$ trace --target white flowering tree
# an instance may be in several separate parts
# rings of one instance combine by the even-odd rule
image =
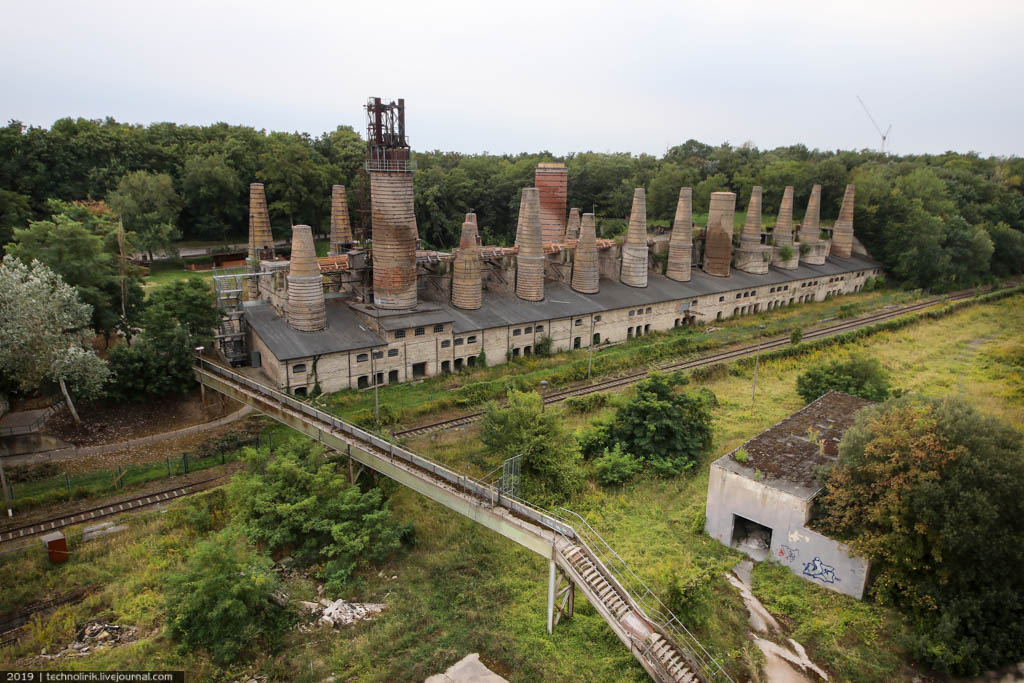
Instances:
[[[80,300],[76,292],[48,267],[34,260],[29,266],[12,256],[7,256],[0,265],[0,372],[5,384],[24,392],[36,391],[46,378],[58,383],[75,420],[79,419],[71,397],[72,393],[83,400],[100,396],[109,373],[106,363],[87,347],[85,342],[92,334],[90,327],[91,307]]]

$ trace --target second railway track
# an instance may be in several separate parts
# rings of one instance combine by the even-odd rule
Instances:
[[[643,371],[584,386],[571,388],[548,394],[543,400],[545,404],[557,403],[571,397],[608,390],[633,384],[653,372],[670,371],[694,368],[735,360],[756,353],[759,345],[761,352],[787,346],[791,341],[786,337],[775,337],[761,341],[760,345],[753,344],[683,361],[662,363]],[[946,302],[967,298],[974,295],[974,290],[950,295],[943,299],[925,301],[895,309],[877,312],[867,316],[808,331],[802,338],[806,341],[831,336],[910,313]],[[433,432],[453,429],[476,422],[484,414],[480,411],[395,432],[394,437],[403,438],[424,435]]]

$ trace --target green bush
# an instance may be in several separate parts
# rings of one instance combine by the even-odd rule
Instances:
[[[622,451],[620,444],[616,444],[611,450],[605,449],[602,456],[595,460],[595,471],[598,482],[603,485],[620,485],[628,481],[642,469],[642,463],[630,454]]]
[[[271,570],[271,558],[250,547],[236,535],[226,530],[208,540],[198,543],[189,555],[182,570],[169,574],[165,600],[168,634],[186,649],[206,649],[217,664],[227,665],[255,652],[258,647],[277,647],[287,625],[288,615],[271,600],[271,595],[278,587],[277,575]]]
[[[797,377],[797,393],[808,403],[831,391],[839,391],[874,401],[884,401],[889,395],[889,382],[886,372],[877,359],[860,356],[852,356],[848,360],[817,363]]]
[[[542,357],[551,355],[553,341],[550,335],[544,335],[539,339],[537,340],[534,346],[534,351],[536,355]]]
[[[779,256],[782,261],[787,261],[793,258],[794,252],[792,246],[787,244],[780,247],[779,252]]]
[[[608,399],[608,394],[605,392],[593,392],[595,393],[586,394],[579,396],[571,397],[565,400],[565,404],[570,411],[574,413],[581,414],[589,413],[606,406]]]
[[[593,421],[587,426],[577,431],[575,437],[584,458],[592,459],[602,454],[605,449],[614,443],[612,432],[614,421],[614,416],[606,416]]]

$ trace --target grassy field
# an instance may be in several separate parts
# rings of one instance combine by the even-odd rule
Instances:
[[[69,643],[76,628],[93,618],[140,626],[143,636],[137,643],[60,664],[82,669],[123,668],[186,668],[199,680],[237,680],[258,670],[281,680],[320,680],[329,674],[353,681],[423,680],[470,652],[480,652],[483,661],[511,681],[642,681],[647,676],[585,600],[578,596],[576,616],[558,626],[553,637],[544,632],[546,561],[412,492],[387,483],[397,519],[416,524],[416,544],[358,578],[340,598],[387,602],[388,610],[374,620],[338,631],[293,632],[281,654],[261,656],[242,670],[217,669],[201,654],[182,654],[162,635],[162,578],[200,536],[190,529],[184,512],[135,516],[126,534],[74,547],[68,564],[49,568],[40,553],[0,557],[0,572],[20,578],[0,591],[0,611],[81,585],[91,588],[86,602],[61,608],[51,618],[34,622],[24,643],[0,652],[5,668],[27,654]],[[722,576],[741,556],[702,534],[708,463],[802,406],[795,390],[795,376],[807,362],[862,352],[877,357],[893,375],[895,386],[929,395],[960,394],[978,408],[1017,425],[1024,419],[1021,360],[1024,356],[1024,298],[1017,296],[834,348],[812,351],[805,357],[765,361],[759,368],[757,400],[750,408],[751,370],[734,365],[701,383],[717,395],[713,451],[693,473],[669,480],[643,477],[622,488],[602,489],[593,485],[568,507],[582,514],[652,588],[664,597],[674,585],[681,598],[679,616],[713,653],[725,659],[734,678],[745,680],[754,675],[759,657],[746,638],[746,616],[740,600]],[[837,681],[909,680],[913,674],[900,647],[902,620],[888,610],[826,591],[770,564],[760,564],[754,572],[754,591]],[[472,427],[456,433],[427,436],[412,442],[413,449],[439,460],[481,470],[489,466]],[[298,578],[286,586],[296,600],[313,598],[316,584]],[[562,413],[573,427],[601,414],[577,415]],[[275,443],[288,431],[281,427],[271,427]]]

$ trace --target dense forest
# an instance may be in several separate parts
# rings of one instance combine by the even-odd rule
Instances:
[[[754,185],[763,186],[765,218],[776,213],[784,186],[794,185],[798,218],[814,183],[822,184],[822,219],[834,220],[846,183],[857,184],[855,225],[858,236],[898,282],[941,291],[1024,271],[1024,159],[959,154],[888,156],[872,151],[819,151],[799,145],[764,151],[752,146],[710,145],[690,140],[671,148],[662,156],[586,152],[560,157],[545,152],[504,155],[416,152],[416,213],[423,244],[441,249],[455,246],[464,212],[476,210],[486,242],[507,244],[513,239],[521,187],[531,186],[538,161],[564,160],[569,172],[569,203],[608,219],[627,216],[634,187],[648,189],[648,219],[665,224],[671,219],[680,186],[694,187],[695,213],[705,212],[711,191],[735,190],[741,212]],[[314,137],[304,133],[269,132],[221,123],[200,127],[161,123],[144,126],[101,120],[65,118],[46,129],[12,121],[0,131],[0,244],[21,239],[15,231],[52,218],[53,201],[102,200],[122,216],[138,250],[161,252],[176,240],[244,239],[247,226],[247,185],[255,180],[265,183],[274,227],[283,236],[290,224],[306,223],[323,232],[327,229],[331,184],[347,185],[352,220],[358,231],[368,210],[363,171],[364,141],[350,126]]]

